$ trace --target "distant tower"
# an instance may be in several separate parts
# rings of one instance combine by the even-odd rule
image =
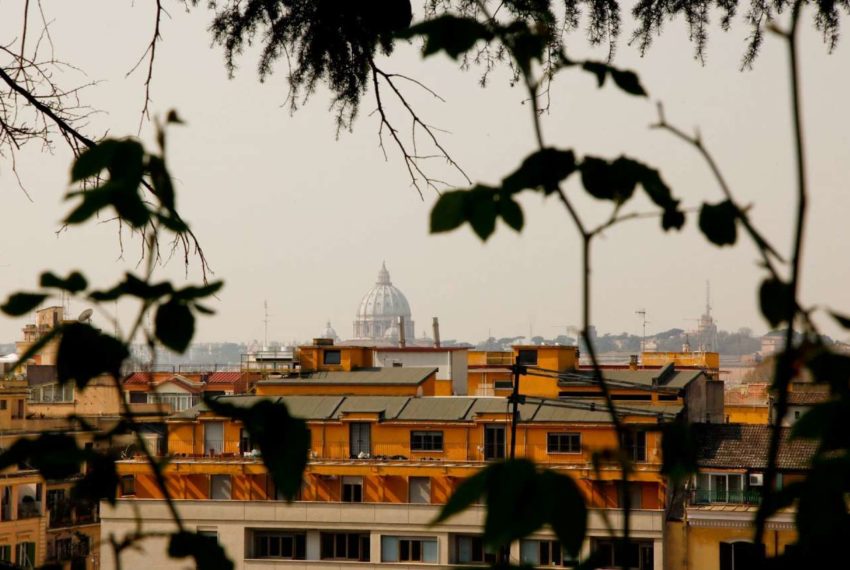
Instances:
[[[706,300],[705,313],[699,318],[697,333],[699,341],[699,350],[704,351],[713,352],[717,352],[717,326],[711,314],[710,287],[710,282],[706,281]]]

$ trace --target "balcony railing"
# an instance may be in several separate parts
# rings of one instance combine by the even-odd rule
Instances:
[[[761,491],[756,489],[738,490],[694,489],[691,494],[691,504],[699,505],[712,504],[731,504],[758,505],[761,500]]]

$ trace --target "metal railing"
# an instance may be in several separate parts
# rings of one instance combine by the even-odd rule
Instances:
[[[75,503],[68,500],[63,500],[55,504],[49,511],[48,528],[58,528],[97,523],[99,521],[98,510],[98,506],[94,504]]]
[[[708,504],[733,504],[756,505],[760,504],[761,498],[761,490],[752,489],[740,490],[694,489],[691,493],[690,502],[697,505]]]

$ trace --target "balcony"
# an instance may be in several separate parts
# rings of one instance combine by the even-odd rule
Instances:
[[[727,504],[740,505],[758,505],[761,501],[761,491],[757,489],[738,490],[696,489],[691,491],[690,502],[693,505]]]
[[[48,528],[52,529],[82,525],[94,524],[99,522],[98,509],[97,504],[85,504],[77,503],[67,500],[59,502],[50,509],[49,513]]]

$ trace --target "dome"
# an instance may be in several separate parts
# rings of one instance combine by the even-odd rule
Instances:
[[[331,325],[331,321],[327,321],[326,326],[319,334],[319,338],[324,338],[338,340],[339,338],[336,332]]]
[[[399,317],[404,318],[404,329],[406,338],[414,339],[414,328],[409,304],[404,294],[392,284],[389,273],[384,263],[378,274],[377,282],[364,296],[361,301],[354,324],[354,337],[360,339],[374,339],[391,338],[385,335],[395,325],[398,336],[398,325]]]

